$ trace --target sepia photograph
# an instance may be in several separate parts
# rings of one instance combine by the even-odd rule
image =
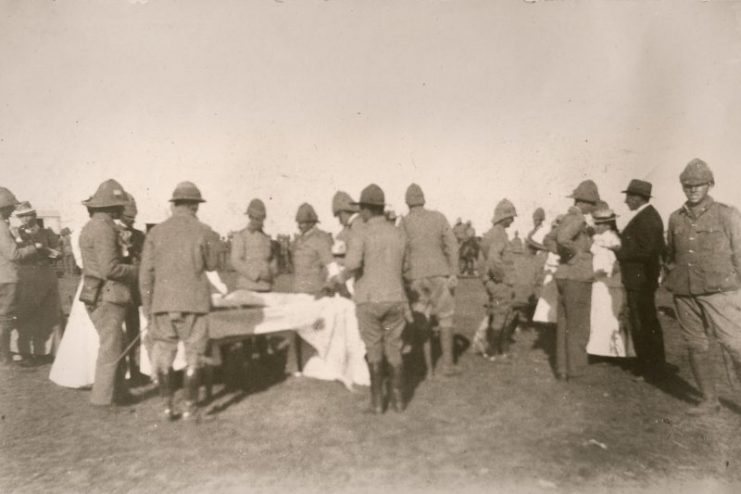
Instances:
[[[731,494],[741,489],[741,0],[0,0],[0,493],[296,493]]]

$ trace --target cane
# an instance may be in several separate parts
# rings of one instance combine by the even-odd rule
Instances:
[[[123,359],[129,352],[137,342],[141,339],[142,333],[146,333],[146,329],[143,331],[134,338],[124,350],[121,355],[119,355],[114,363],[114,365],[118,365],[118,364],[122,358]]]

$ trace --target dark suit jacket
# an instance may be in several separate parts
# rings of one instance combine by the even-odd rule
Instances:
[[[636,215],[626,226],[621,235],[622,248],[616,253],[620,264],[623,284],[627,290],[656,289],[661,268],[660,259],[664,249],[664,228],[662,219],[653,206],[649,205]]]

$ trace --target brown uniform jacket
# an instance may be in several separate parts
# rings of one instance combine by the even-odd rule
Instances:
[[[233,235],[231,254],[231,264],[238,273],[236,288],[258,291],[271,291],[274,275],[277,270],[276,261],[273,256],[271,241],[270,237],[260,230],[254,231],[247,227]]]
[[[500,224],[495,224],[485,235],[480,254],[481,275],[485,283],[491,279],[498,283],[504,283],[510,285],[514,285],[514,262],[512,248],[505,228]]]
[[[80,232],[79,243],[82,260],[83,281],[84,285],[83,291],[97,291],[99,300],[127,306],[132,301],[131,288],[136,282],[137,276],[136,266],[125,264],[119,243],[118,231],[110,215],[102,212],[95,212]]]
[[[410,270],[409,276],[411,280],[415,280],[428,277],[458,275],[458,242],[447,220],[442,213],[420,208],[412,208],[407,216],[403,217],[400,225],[406,236],[408,242]]]
[[[375,302],[407,302],[403,280],[409,271],[407,239],[403,231],[389,223],[382,215],[369,219],[364,228],[358,235],[354,235],[351,239],[345,263],[346,273],[356,274],[354,299],[357,304]]]
[[[18,270],[17,263],[24,258],[35,255],[37,250],[33,245],[22,247],[18,245],[10,230],[9,223],[5,220],[0,219],[0,283],[16,283],[18,280]]]
[[[578,281],[589,281],[593,280],[592,255],[590,249],[592,241],[588,231],[588,226],[584,214],[576,207],[571,207],[559,224],[556,231],[556,244],[557,252],[560,256],[560,263],[555,273],[554,277],[558,279],[566,279]]]
[[[328,275],[327,266],[335,261],[331,252],[332,244],[332,239],[331,235],[315,227],[304,234],[298,236],[291,245],[294,272],[293,285],[293,292],[299,293],[317,294],[322,290],[327,280]]]
[[[697,295],[737,290],[741,285],[741,215],[736,208],[716,202],[709,196],[697,207],[691,209],[686,205],[673,213],[669,219],[666,257],[667,265],[666,288],[676,295]]]
[[[168,312],[181,312],[203,314],[210,310],[210,286],[205,272],[215,270],[218,266],[221,244],[219,237],[211,228],[199,221],[194,214],[186,212],[177,212],[164,222],[154,227],[146,237],[142,258],[139,283],[143,308],[146,314],[154,314]]]

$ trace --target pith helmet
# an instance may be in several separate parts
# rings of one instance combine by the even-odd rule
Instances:
[[[545,220],[545,213],[542,207],[538,207],[534,212],[533,215],[533,219],[542,221]]]
[[[319,222],[318,217],[314,209],[309,203],[304,203],[300,205],[296,214],[296,222]]]
[[[16,216],[24,216],[33,214],[37,213],[29,201],[23,201],[16,206],[15,213]]]
[[[15,208],[19,203],[17,199],[14,195],[9,189],[0,186],[0,208],[12,207]]]
[[[707,163],[700,159],[696,158],[688,163],[683,171],[680,175],[680,182],[684,185],[695,185],[714,184],[714,176]]]
[[[357,212],[357,207],[354,203],[350,195],[343,191],[337,191],[333,197],[332,202],[332,211],[334,216],[337,216],[340,212],[344,211],[349,212]]]
[[[113,179],[109,179],[100,184],[94,195],[81,203],[90,208],[101,208],[121,206],[125,206],[128,201],[126,193],[120,183]]]
[[[494,211],[494,216],[491,223],[498,223],[503,220],[509,218],[513,218],[517,216],[515,207],[512,202],[507,199],[502,199],[497,205]]]
[[[266,219],[266,207],[263,201],[256,198],[257,199],[252,199],[247,208],[246,213],[250,217],[260,219]]]
[[[425,199],[424,194],[420,186],[416,183],[412,183],[407,189],[405,199],[406,203],[409,207],[416,206],[421,206],[425,204]]]
[[[181,201],[196,202],[200,203],[205,201],[202,197],[201,193],[197,186],[193,183],[188,181],[185,181],[178,184],[173,192],[170,202]]]
[[[130,193],[126,192],[127,199],[127,203],[124,207],[123,215],[128,217],[135,218],[138,214],[138,210],[136,201],[134,197]]]
[[[385,204],[385,195],[382,189],[378,185],[374,184],[370,184],[362,190],[359,201],[353,204],[361,205],[384,206]]]
[[[592,180],[586,180],[581,182],[569,197],[578,200],[591,203],[597,203],[600,199],[600,198],[597,186]]]
[[[630,180],[630,182],[626,190],[622,191],[623,193],[632,195],[636,195],[641,196],[647,199],[651,198],[652,184],[648,182],[636,179]]]

